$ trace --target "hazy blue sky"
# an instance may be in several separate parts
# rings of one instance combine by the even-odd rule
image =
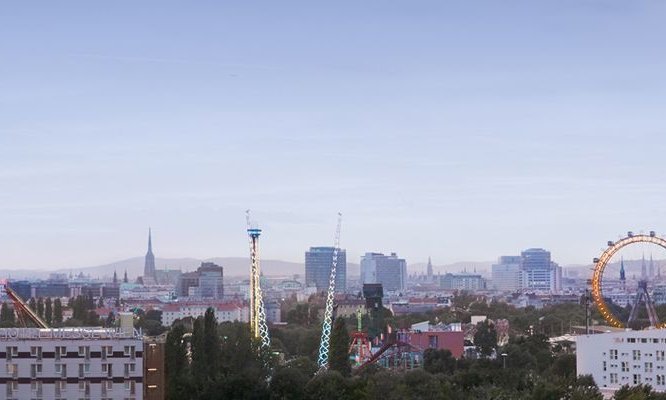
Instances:
[[[246,256],[244,209],[251,208],[264,229],[263,257],[300,261],[307,246],[332,244],[337,210],[344,212],[342,243],[354,263],[364,251],[396,251],[410,262],[423,262],[431,255],[435,264],[466,260],[488,260],[529,247],[547,247],[559,263],[586,263],[596,256],[605,242],[630,229],[666,231],[666,111],[666,3],[659,1],[564,0],[540,1],[210,1],[17,2],[0,4],[0,267],[87,266],[145,254],[147,227],[153,226],[155,253],[162,257]]]

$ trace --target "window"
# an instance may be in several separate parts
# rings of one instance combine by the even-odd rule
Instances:
[[[89,360],[90,357],[90,347],[88,346],[79,346],[79,356],[82,356]]]
[[[34,357],[41,361],[42,357],[42,347],[40,346],[33,346],[30,348],[31,353],[31,357]]]
[[[31,384],[31,391],[39,397],[42,395],[42,382],[40,381],[32,381]]]
[[[633,350],[632,354],[633,356],[633,360],[635,360],[637,361],[641,359],[641,355],[640,350]]]
[[[79,378],[83,378],[85,375],[86,374],[90,372],[90,364],[88,363],[84,363],[86,364],[79,364]]]
[[[113,347],[111,346],[102,346],[102,359],[105,359],[113,355]]]
[[[31,377],[34,378],[35,378],[42,373],[42,365],[40,364],[31,364]]]
[[[627,341],[629,343],[635,343],[636,341],[636,339],[634,338],[628,338]]]
[[[126,381],[124,382],[125,388],[125,390],[130,392],[130,394],[135,394],[135,382],[133,381]]]
[[[617,349],[611,349],[610,352],[610,359],[613,360],[617,360],[618,356],[618,352]]]
[[[17,357],[18,355],[18,347],[14,346],[10,346],[6,347],[6,358],[7,360],[11,360],[13,357]]]
[[[135,356],[135,346],[125,346],[124,349],[124,354],[125,356],[129,356],[133,359]]]
[[[66,369],[66,365],[64,364],[55,364],[55,374],[61,377],[65,377],[67,376]]]
[[[656,360],[659,361],[664,361],[665,359],[665,351],[661,350],[656,352]]]
[[[6,365],[6,369],[7,375],[12,376],[10,377],[17,378],[18,376],[18,366],[17,364],[13,364],[9,363],[7,364]]]
[[[610,383],[613,384],[617,384],[618,382],[618,377],[617,373],[611,373],[610,376]]]
[[[634,374],[633,377],[633,384],[636,385],[640,384],[641,382],[641,375],[639,374]]]
[[[641,343],[647,343],[647,338],[641,338]]]
[[[90,382],[86,381],[80,381],[79,384],[79,392],[83,392],[85,395],[89,395],[90,393]]]
[[[60,395],[66,392],[67,386],[67,382],[63,380],[64,381],[56,381],[55,384],[55,389],[56,395]]]
[[[652,372],[653,368],[653,366],[652,362],[646,362],[644,366],[645,366],[645,371],[643,372]]]
[[[603,371],[606,371],[607,369],[607,365],[606,361],[603,361],[602,365]]]
[[[66,357],[66,346],[56,346],[55,349],[55,359],[60,361],[61,357]]]
[[[629,366],[628,362],[622,361],[621,364],[621,371],[624,372],[628,372],[629,370]]]

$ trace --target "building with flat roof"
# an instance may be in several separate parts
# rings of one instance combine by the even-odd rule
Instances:
[[[307,287],[315,287],[318,292],[324,291],[328,290],[329,283],[334,251],[335,247],[310,247],[309,251],[305,252],[305,283]],[[346,289],[346,278],[347,274],[346,261],[346,249],[339,249],[337,256],[335,287],[335,292],[344,292]]]
[[[127,399],[138,400],[143,399],[143,343],[141,333],[135,330],[111,328],[0,328],[0,357],[5,364],[0,372],[0,392],[7,399],[48,399],[63,400],[76,398],[95,399]]]
[[[519,256],[501,256],[496,264],[492,264],[491,287],[495,290],[505,292],[512,292],[519,291],[522,287],[522,258]]]
[[[666,392],[666,329],[649,329],[640,331],[627,330],[596,334],[575,336],[576,344],[577,375],[592,375],[595,382],[602,391],[609,394],[619,389],[624,385],[634,386],[641,384],[649,384],[655,391]]]
[[[361,259],[361,284],[381,283],[383,287],[383,290],[387,292],[398,291],[404,291],[406,288],[407,272],[405,259],[399,258],[396,253],[392,253],[388,256],[381,253],[366,253]]]
[[[465,290],[470,291],[485,290],[486,286],[485,279],[479,274],[462,273],[458,274],[447,273],[440,277],[440,288],[447,290]]]

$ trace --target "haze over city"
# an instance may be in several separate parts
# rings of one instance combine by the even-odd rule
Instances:
[[[185,7],[162,1],[98,3],[73,1],[3,4],[0,15],[0,147],[0,268],[65,268],[102,264],[145,254],[147,228],[152,225],[156,253],[161,257],[247,257],[244,211],[249,208],[263,229],[262,257],[301,262],[308,246],[332,245],[337,211],[343,212],[342,244],[351,263],[366,251],[397,252],[410,262],[488,261],[532,247],[547,248],[559,264],[588,264],[605,244],[630,230],[666,233],[665,188],[663,184],[665,55],[663,15],[666,4],[654,2],[584,1],[546,2],[409,2],[261,3],[202,2]]]

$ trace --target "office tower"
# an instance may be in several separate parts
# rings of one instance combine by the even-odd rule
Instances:
[[[311,247],[305,254],[305,276],[306,286],[311,287],[316,287],[318,292],[327,291],[329,286],[330,274],[333,259],[334,247]],[[335,286],[336,292],[344,292],[346,289],[346,252],[343,248],[338,251],[336,271]]]
[[[492,289],[505,292],[514,292],[520,290],[522,287],[522,258],[519,256],[501,256],[498,260],[497,264],[492,265]]]
[[[548,251],[538,248],[526,249],[521,253],[522,261],[523,289],[542,291],[548,291],[552,293],[557,293],[561,291],[562,273],[561,267],[555,263],[551,261],[551,255]]]
[[[222,300],[224,295],[223,276],[223,267],[210,262],[202,262],[200,266],[196,271],[192,272],[183,273],[179,275],[176,287],[176,293],[178,297],[189,297]]]
[[[366,253],[361,259],[361,281],[363,284],[374,283],[381,283],[384,290],[388,292],[393,291],[401,291],[405,289],[407,273],[405,260],[397,257],[396,253],[392,253],[389,257],[381,253]]]
[[[485,281],[480,274],[475,274],[465,273],[457,274],[447,273],[440,278],[440,288],[447,290],[463,290],[470,291],[485,290],[486,286]]]

